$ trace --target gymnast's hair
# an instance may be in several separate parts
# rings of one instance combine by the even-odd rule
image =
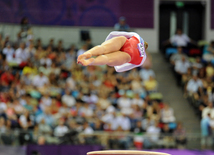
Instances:
[[[145,50],[147,50],[148,46],[148,44],[149,43],[145,42],[144,43]]]

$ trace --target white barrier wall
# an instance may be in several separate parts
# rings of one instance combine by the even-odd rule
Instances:
[[[50,38],[55,38],[55,43],[60,39],[62,39],[66,48],[67,47],[69,46],[73,43],[80,45],[80,31],[83,30],[88,30],[90,31],[90,35],[92,39],[93,44],[96,45],[101,44],[105,39],[110,32],[113,31],[113,28],[105,28],[85,27],[66,27],[46,26],[32,26],[33,33],[34,35],[34,39],[41,38],[44,44],[47,44]],[[140,34],[149,44],[149,50],[152,51],[157,51],[157,41],[154,41],[156,37],[152,37],[152,36],[156,36],[153,29],[134,29],[132,30]],[[20,29],[20,25],[10,25],[6,24],[8,25],[0,25],[0,32],[3,32],[4,35],[9,35],[12,41],[16,40],[16,36]]]

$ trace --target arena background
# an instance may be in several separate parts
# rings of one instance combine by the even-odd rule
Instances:
[[[203,149],[201,145],[201,130],[200,122],[202,119],[199,115],[197,107],[195,112],[195,105],[189,104],[189,100],[183,96],[182,88],[176,86],[176,77],[169,61],[169,56],[161,47],[163,41],[171,37],[174,33],[177,27],[182,27],[184,32],[195,41],[204,45],[205,43],[209,44],[211,40],[214,40],[214,0],[183,0],[179,1],[171,0],[115,0],[84,0],[80,1],[76,0],[47,1],[39,0],[34,1],[20,0],[0,0],[0,32],[5,39],[8,35],[11,42],[17,42],[17,34],[20,30],[20,22],[23,17],[27,17],[33,32],[33,40],[41,39],[44,46],[48,44],[52,37],[56,41],[63,40],[63,45],[65,49],[70,48],[71,44],[75,44],[79,50],[84,43],[81,37],[84,32],[90,35],[93,45],[101,44],[109,33],[114,30],[114,24],[117,23],[121,15],[125,17],[132,31],[136,32],[144,38],[149,43],[149,47],[148,51],[151,55],[153,64],[151,69],[155,72],[158,85],[158,99],[161,98],[161,104],[166,102],[173,108],[176,119],[182,122],[187,132],[188,141],[186,147],[181,149],[177,148],[166,149],[154,147],[154,150],[173,154],[174,155],[178,154],[193,155],[205,154],[209,155],[214,154],[213,150],[213,146],[207,149]],[[36,144],[29,144],[21,145],[17,142],[7,145],[0,139],[0,155],[27,154],[39,154],[43,155],[50,154],[54,154],[58,155],[65,154],[70,154],[83,155],[89,151],[105,149],[107,148],[99,144],[81,145],[44,145],[40,146]],[[94,132],[96,136],[105,135],[105,131],[98,133]],[[11,133],[15,137],[14,141],[18,141],[16,131]],[[135,147],[131,147],[127,149],[140,149]],[[179,15],[173,18],[173,13]],[[186,19],[184,13],[189,13]],[[8,71],[3,69],[3,73]],[[212,138],[212,135],[207,136]],[[202,48],[199,49],[203,52]],[[145,96],[141,98],[145,99]]]
[[[150,43],[150,50],[153,52],[157,52],[159,48],[159,35],[160,31],[159,27],[160,23],[159,18],[159,11],[160,1],[156,0],[147,1],[139,0],[131,4],[125,1],[116,0],[113,4],[109,1],[85,1],[81,2],[77,1],[66,1],[66,0],[54,3],[38,1],[34,2],[26,1],[15,1],[11,0],[9,1],[0,1],[2,7],[0,20],[2,24],[1,29],[4,33],[10,35],[11,39],[15,39],[16,35],[15,33],[19,27],[15,25],[7,25],[12,23],[18,23],[24,15],[29,18],[31,24],[35,24],[34,26],[35,38],[42,38],[46,44],[49,38],[53,36],[57,39],[64,38],[65,44],[67,47],[69,44],[70,36],[77,38],[72,42],[77,43],[80,39],[79,31],[83,29],[90,29],[91,36],[93,39],[94,44],[99,44],[104,40],[102,36],[106,36],[112,29],[112,27],[117,21],[120,16],[126,16],[130,25],[137,33],[142,34],[147,38]],[[212,39],[214,26],[213,15],[213,0],[195,1],[197,2],[202,2],[205,8],[204,12],[203,27],[203,32],[204,34],[203,39],[210,40]],[[92,14],[99,10],[103,10],[98,14]],[[49,33],[47,36],[46,32],[47,28]],[[142,6],[139,8],[135,6]],[[8,23],[5,25],[2,23]],[[65,27],[59,27],[60,25]]]

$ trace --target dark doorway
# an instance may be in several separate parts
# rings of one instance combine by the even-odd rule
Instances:
[[[161,46],[162,42],[170,38],[177,28],[181,28],[183,31],[185,33],[192,39],[196,41],[203,39],[204,25],[205,24],[204,20],[205,10],[205,6],[204,2],[196,1],[183,1],[179,2],[173,1],[162,1],[160,0],[159,11],[160,11],[159,18],[159,48],[161,48]]]

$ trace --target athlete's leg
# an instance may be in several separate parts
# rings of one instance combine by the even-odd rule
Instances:
[[[99,46],[95,46],[95,47],[89,50],[83,54],[78,57],[78,62],[82,62],[80,60],[84,59],[88,59],[92,57],[93,56],[97,56],[110,53],[117,51],[119,51],[126,41],[126,37],[122,36],[118,36],[120,37],[115,37],[111,39],[106,41],[100,45]]]
[[[130,62],[131,58],[132,57],[128,54],[124,52],[118,51],[116,52],[114,52],[103,55],[99,55],[99,56],[95,58],[91,58],[88,60],[83,60],[82,59],[81,64],[85,66],[92,65],[102,65],[117,66],[122,65],[122,64]]]

